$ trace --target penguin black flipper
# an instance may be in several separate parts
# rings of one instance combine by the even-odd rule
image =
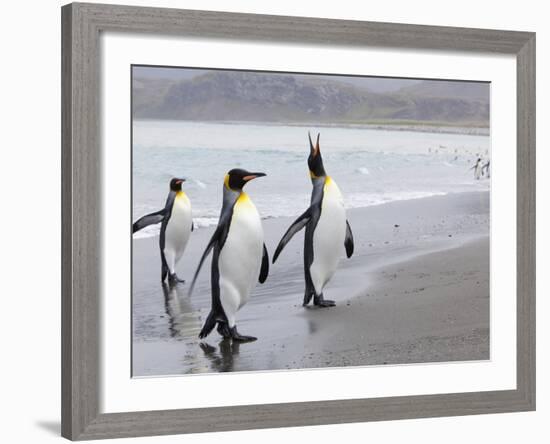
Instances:
[[[354,243],[353,234],[349,223],[346,219],[346,229],[345,240],[344,242],[347,258],[349,258],[353,255],[354,249]]]
[[[164,219],[167,213],[167,209],[165,208],[161,210],[144,216],[137,220],[133,225],[133,233],[134,233],[150,225],[161,223]]]
[[[217,244],[218,248],[218,252],[222,248],[226,240],[229,229],[231,219],[232,215],[232,209],[226,212],[222,211],[218,225],[209,242],[206,247],[200,260],[194,275],[190,288],[189,292],[189,296],[191,296],[197,279],[200,271],[205,260],[212,250]]]
[[[272,262],[275,263],[279,255],[283,249],[295,234],[306,226],[310,220],[312,216],[312,207],[309,207],[303,214],[298,217],[288,229],[280,241],[275,251]]]
[[[269,272],[269,257],[267,249],[265,243],[263,245],[263,254],[262,261],[259,278],[259,282],[262,284],[265,282],[268,276]]]
[[[225,320],[227,324],[226,316],[223,310],[220,299],[219,276],[218,260],[220,252],[227,238],[233,211],[233,206],[227,210],[223,208],[218,225],[207,246],[200,260],[192,281],[189,292],[189,296],[191,296],[199,273],[202,266],[209,253],[213,250],[211,278],[212,283],[211,294],[211,310],[208,315],[204,325],[199,334],[199,338],[203,339],[213,330],[220,318]]]

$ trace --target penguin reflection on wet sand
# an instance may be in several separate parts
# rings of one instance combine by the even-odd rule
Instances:
[[[241,169],[232,169],[225,176],[223,187],[223,202],[218,225],[201,258],[193,279],[190,290],[191,294],[202,265],[209,253],[213,251],[211,270],[211,310],[199,335],[201,339],[209,335],[216,325],[218,333],[225,338],[231,338],[236,341],[254,341],[255,337],[241,335],[236,329],[236,314],[248,301],[252,290],[256,281],[265,282],[269,271],[269,260],[261,221],[258,211],[249,196],[243,191],[243,187],[251,180],[265,175],[264,173],[252,172]]]
[[[228,339],[223,339],[218,346],[218,350],[211,345],[205,342],[201,342],[199,345],[205,356],[209,361],[213,369],[219,372],[229,372],[235,370],[235,358],[239,355],[241,342],[237,341],[232,341]]]
[[[201,327],[200,313],[198,309],[187,296],[187,291],[184,295],[184,291],[180,286],[162,282],[162,290],[164,295],[165,311],[167,316],[168,326],[170,332],[170,336],[176,338],[194,336],[200,331]]]
[[[171,284],[182,283],[186,281],[178,278],[175,270],[175,266],[181,258],[187,245],[193,227],[191,205],[189,199],[182,189],[182,185],[186,179],[174,178],[170,180],[170,190],[164,208],[161,210],[142,217],[133,224],[133,234],[150,225],[161,223],[160,237],[159,241],[161,260],[161,281],[164,282],[167,278]]]
[[[273,256],[273,264],[285,246],[298,231],[305,227],[304,252],[305,290],[303,305],[307,306],[313,297],[313,304],[320,307],[328,307],[336,305],[334,301],[324,299],[323,290],[336,271],[341,252],[344,246],[348,259],[352,256],[354,248],[354,242],[351,228],[347,220],[342,195],[336,183],[325,171],[319,145],[319,134],[315,147],[308,133],[310,148],[308,163],[313,188],[312,193],[310,207],[294,221],[282,238]]]

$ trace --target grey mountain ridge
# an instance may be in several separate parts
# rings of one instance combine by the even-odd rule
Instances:
[[[396,85],[405,85],[396,90],[389,85],[392,79],[358,78],[341,80],[337,77],[225,71],[212,71],[182,79],[174,79],[133,76],[133,117],[139,119],[158,119],[208,121],[243,121],[297,123],[355,123],[413,121],[421,123],[446,123],[467,126],[489,126],[489,86],[485,83],[438,81],[413,81],[403,80]],[[361,84],[376,86],[379,92],[374,92]]]

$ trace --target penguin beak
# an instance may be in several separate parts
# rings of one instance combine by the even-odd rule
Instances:
[[[312,157],[316,157],[319,153],[320,149],[319,144],[320,132],[317,137],[316,143],[314,146],[313,144],[310,133],[308,131],[308,135],[310,146],[310,153]]]
[[[266,176],[266,174],[261,172],[253,172],[255,173],[251,173],[243,177],[243,179],[246,183],[247,182],[256,178]]]
[[[179,179],[176,181],[176,184],[179,184],[177,185],[181,184],[187,180],[185,179]]]

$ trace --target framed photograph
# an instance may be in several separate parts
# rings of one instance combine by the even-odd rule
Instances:
[[[62,318],[62,435],[74,440],[278,427],[535,410],[535,33],[76,3],[62,7],[63,109],[62,121],[63,273]]]

